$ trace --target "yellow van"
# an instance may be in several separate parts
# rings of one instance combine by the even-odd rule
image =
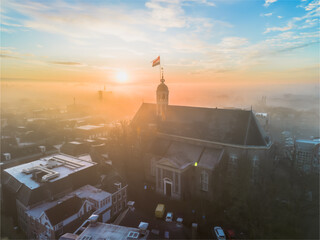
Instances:
[[[163,218],[163,216],[165,212],[165,205],[163,204],[158,204],[155,211],[155,217],[159,218]]]

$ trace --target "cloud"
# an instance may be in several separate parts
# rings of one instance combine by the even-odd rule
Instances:
[[[14,27],[21,27],[24,25],[14,23],[10,23],[3,20],[2,19],[1,24],[4,25]]]
[[[1,32],[11,33],[15,32],[13,30],[2,27],[0,29]]]
[[[17,59],[21,59],[21,58],[14,56],[2,54],[0,54],[1,59],[2,58],[6,58]]]
[[[276,16],[280,19],[282,19],[284,17],[282,16]]]
[[[76,66],[82,66],[84,65],[78,62],[71,62],[57,61],[52,61],[48,63],[50,63],[60,65]]]
[[[243,46],[247,44],[248,44],[248,40],[246,38],[236,37],[226,37],[225,39],[224,37],[219,45],[219,46],[226,49],[235,49]]]
[[[101,5],[97,6],[86,3],[72,4],[68,2],[61,1],[53,3],[49,2],[45,4],[31,1],[11,1],[6,4],[6,8],[12,11],[15,11],[25,16],[25,18],[20,18],[20,24],[27,28],[66,36],[74,42],[80,43],[82,45],[87,45],[91,43],[90,39],[106,39],[110,42],[119,40],[126,42],[137,42],[152,43],[153,38],[157,35],[153,33],[164,32],[170,29],[179,29],[193,33],[204,31],[208,32],[213,28],[220,26],[227,26],[228,23],[210,18],[196,18],[186,14],[183,8],[184,4],[214,6],[213,2],[206,0],[150,0],[145,3],[145,8],[135,9],[131,9],[122,5],[120,7],[115,5]],[[113,37],[119,38],[117,40]]]
[[[280,31],[284,32],[282,31],[287,31],[293,28],[293,24],[294,23],[290,22],[286,25],[288,26],[280,27],[275,27],[267,28],[264,33],[268,33],[274,31]]]
[[[266,13],[264,14],[260,14],[260,16],[266,16],[267,17],[272,16],[273,13]]]
[[[264,33],[267,33],[275,31],[286,31],[290,30],[294,28],[301,29],[306,28],[310,28],[318,25],[320,13],[320,7],[315,7],[309,10],[306,9],[307,13],[301,17],[294,17],[288,21],[287,26],[281,27],[270,27],[266,29]],[[302,21],[302,20],[306,20],[305,21],[304,23],[298,23]],[[316,3],[319,4],[320,0]],[[310,2],[309,6],[311,4]]]
[[[264,6],[267,7],[271,5],[271,4],[276,2],[278,0],[265,0]]]
[[[314,0],[311,2],[306,6],[305,5],[305,10],[308,11],[310,11],[316,8],[320,5],[320,0]]]
[[[171,1],[170,2],[155,0],[151,0],[145,4],[146,7],[151,10],[150,17],[150,22],[155,25],[159,26],[161,31],[165,31],[168,28],[180,28],[185,27],[187,23],[184,14],[183,15],[184,12],[179,2]]]
[[[320,43],[318,42],[320,41],[313,41],[315,42],[311,42],[307,43],[294,46],[285,48],[283,49],[278,50],[277,52],[279,53],[284,52],[288,52],[296,49],[303,48],[316,44]]]

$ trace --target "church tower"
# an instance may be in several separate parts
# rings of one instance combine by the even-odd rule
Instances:
[[[166,110],[168,105],[169,91],[167,85],[163,82],[165,82],[165,80],[163,76],[163,69],[162,72],[161,83],[158,85],[156,93],[157,99],[157,116],[164,120],[166,116]]]

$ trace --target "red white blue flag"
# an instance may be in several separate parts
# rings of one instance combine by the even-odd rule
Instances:
[[[157,57],[157,58],[152,61],[152,67],[156,66],[160,64],[160,56]]]

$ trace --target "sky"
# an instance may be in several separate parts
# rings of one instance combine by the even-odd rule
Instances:
[[[1,5],[1,81],[70,82],[76,82],[98,84],[120,84],[124,86],[141,86],[159,81],[159,67],[151,67],[151,61],[160,55],[165,79],[168,84],[202,84],[214,86],[234,86],[294,84],[318,84],[319,76],[319,0],[172,0],[122,1],[117,0],[103,1],[68,1],[64,0],[54,1],[14,1],[2,0]]]

